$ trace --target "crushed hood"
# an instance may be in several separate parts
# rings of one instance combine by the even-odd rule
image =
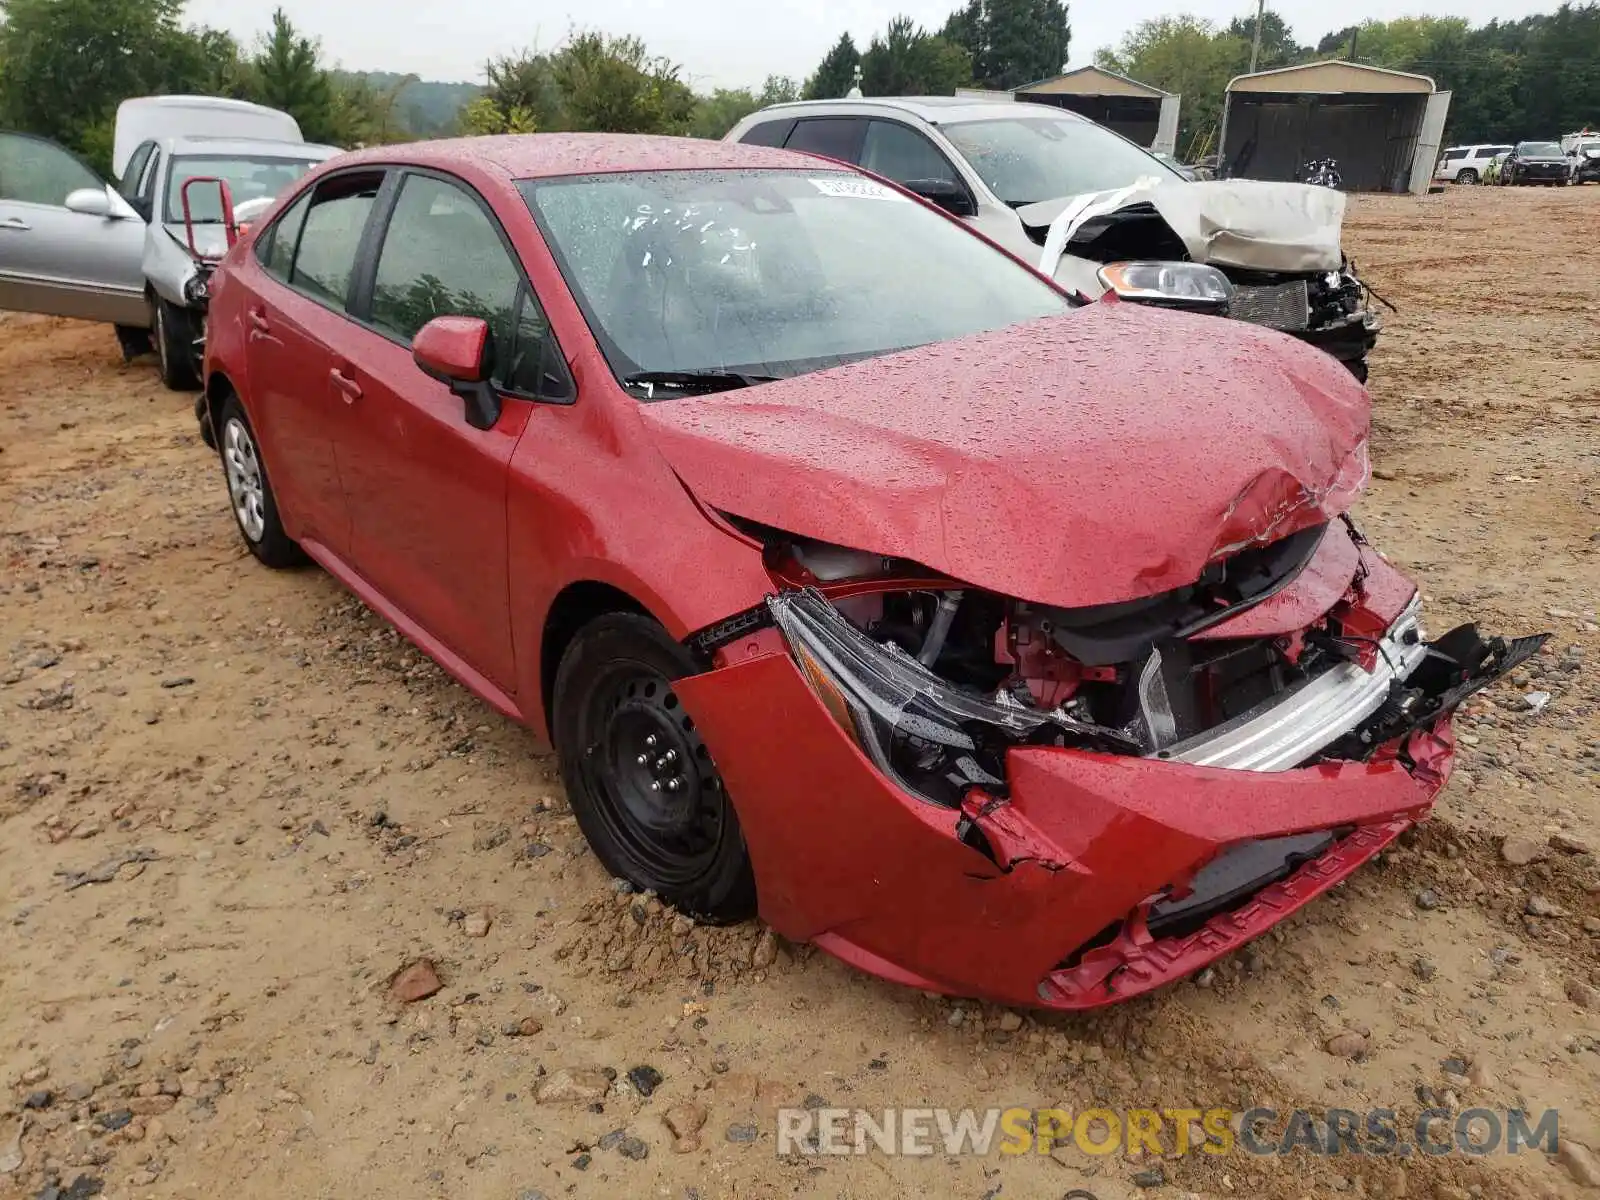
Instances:
[[[1230,321],[1157,311],[1109,299],[1074,313],[738,391],[641,404],[639,412],[665,458],[698,499],[712,507],[824,542],[911,560],[979,587],[1038,603],[1075,607],[1138,598],[1193,582],[1208,561],[1328,519],[1347,508],[1367,480],[1368,395],[1334,359],[1281,335]]]
[[[1191,261],[1258,270],[1296,272],[1336,270],[1342,265],[1341,236],[1346,197],[1338,190],[1301,184],[1240,180],[1185,182],[1143,179],[1125,188],[1027,205],[1016,210],[1025,227],[1047,231],[1044,269],[1052,272],[1062,253],[1120,211],[1146,205],[1153,208],[1183,243]]]

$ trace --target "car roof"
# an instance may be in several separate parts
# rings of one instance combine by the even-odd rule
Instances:
[[[838,112],[878,109],[904,112],[934,124],[1024,118],[1048,118],[1085,121],[1083,117],[1066,109],[1023,101],[996,100],[955,96],[911,96],[907,97],[878,97],[790,102],[766,107],[756,115],[778,114],[789,116],[804,115],[807,111]]]
[[[706,169],[791,169],[800,168],[849,170],[841,165],[824,165],[813,156],[772,148],[696,138],[606,133],[550,133],[446,139],[373,147],[347,154],[340,166],[364,163],[429,166],[447,170],[469,164],[496,176],[521,179],[639,171]]]
[[[167,137],[163,144],[168,155],[197,154],[281,158],[291,160],[322,160],[343,152],[336,147],[304,142],[290,142],[274,139],[258,139],[235,137],[190,136]]]

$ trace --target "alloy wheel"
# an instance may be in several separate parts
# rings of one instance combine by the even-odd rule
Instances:
[[[223,458],[231,502],[241,530],[251,542],[259,542],[266,531],[265,487],[258,453],[249,429],[235,417],[230,417],[225,426],[223,444]]]

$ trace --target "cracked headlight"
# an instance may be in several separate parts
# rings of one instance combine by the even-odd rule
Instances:
[[[1136,261],[1107,264],[1099,269],[1098,278],[1103,285],[1123,300],[1210,312],[1224,312],[1233,296],[1233,287],[1227,277],[1217,268],[1199,263]]]
[[[946,807],[959,808],[968,788],[977,787],[1003,794],[1004,750],[1014,744],[1074,745],[1137,752],[1137,747],[1117,733],[1074,718],[1064,712],[1030,709],[1011,699],[992,700],[947,682],[896,645],[876,642],[844,618],[818,590],[805,588],[769,598],[768,607],[806,681],[832,717],[878,769],[911,794]]]

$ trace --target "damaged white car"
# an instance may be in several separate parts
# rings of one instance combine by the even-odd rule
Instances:
[[[126,357],[152,350],[158,357],[164,382],[177,391],[198,387],[211,269],[224,253],[238,224],[268,208],[279,194],[317,164],[342,152],[338,148],[306,143],[289,115],[244,102],[205,97],[151,97],[125,102],[118,114],[114,163],[119,182],[107,183],[87,164],[60,145],[28,135],[0,132],[0,308],[107,322],[114,326]]]
[[[1328,351],[1362,381],[1382,324],[1340,242],[1345,197],[1336,191],[1297,184],[1244,181],[1190,181],[1156,156],[1106,128],[1066,110],[1040,105],[949,96],[801,102],[767,107],[734,126],[726,140],[805,151],[858,165],[898,183],[965,220],[1006,249],[1089,299],[1113,290],[1126,300],[1224,315],[1283,331]]]

